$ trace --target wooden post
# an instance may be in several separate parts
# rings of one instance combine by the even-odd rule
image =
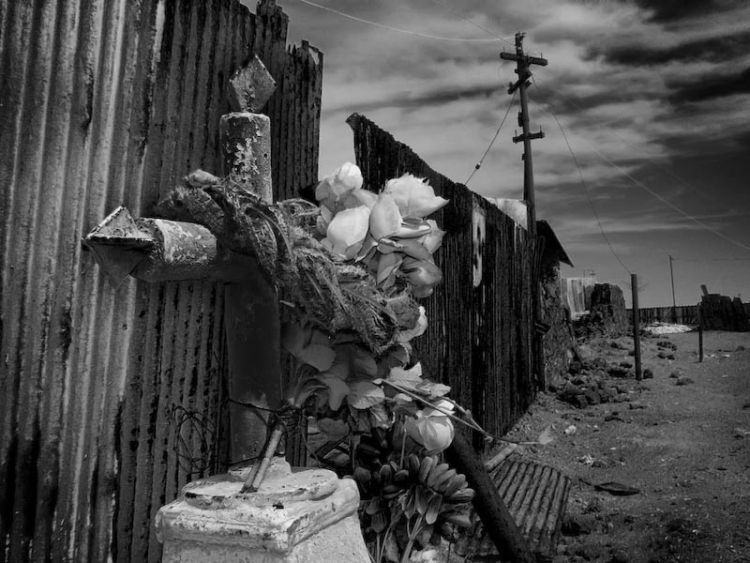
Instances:
[[[670,274],[672,295],[673,301],[673,306],[672,317],[673,323],[677,323],[676,301],[675,294],[674,282],[673,267],[673,258],[670,254],[669,256]]]
[[[634,346],[635,370],[636,380],[642,381],[641,358],[640,340],[639,331],[639,313],[637,275],[635,274],[631,274],[632,304],[632,314],[633,334]]]
[[[282,399],[280,352],[280,323],[277,294],[274,287],[258,273],[252,283],[227,283],[225,297],[225,321],[228,357],[228,391],[230,400],[258,406],[253,408],[235,403],[229,404],[230,424],[230,461],[234,463],[259,456],[266,441],[270,411],[279,407]],[[236,112],[222,116],[220,127],[221,142],[224,153],[224,174],[245,187],[248,191],[268,202],[272,201],[270,129],[270,119],[265,115],[246,112]]]
[[[698,303],[698,333],[699,355],[699,362],[703,362],[703,358],[704,354],[703,349],[703,322],[702,305]]]
[[[473,502],[474,508],[481,519],[485,530],[497,548],[502,561],[511,561],[515,563],[533,563],[535,559],[525,539],[504,503],[481,458],[466,438],[457,432],[451,445],[446,452],[447,459],[451,465],[466,476],[467,480],[476,493]]]

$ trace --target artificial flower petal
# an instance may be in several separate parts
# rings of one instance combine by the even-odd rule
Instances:
[[[441,245],[446,232],[438,228],[436,221],[432,220],[426,220],[431,229],[430,232],[425,235],[419,240],[425,248],[430,254],[434,254]]]
[[[366,189],[358,188],[347,194],[343,202],[343,207],[346,208],[356,207],[360,205],[364,205],[371,209],[376,203],[379,197],[374,193]]]
[[[369,223],[370,210],[365,206],[358,206],[360,207],[342,210],[333,217],[328,226],[326,234],[326,238],[329,242],[333,252],[342,256],[346,255],[347,250],[359,244],[358,252],[367,234]]]
[[[433,188],[423,180],[407,173],[399,178],[390,180],[385,185],[384,192],[393,196],[403,217],[422,218],[438,210],[447,204],[448,200],[435,195]]]
[[[402,248],[402,252],[418,260],[426,260],[431,261],[432,257],[431,254],[418,239],[406,239],[400,241]]]
[[[403,256],[398,253],[393,253],[389,254],[382,254],[379,258],[376,282],[379,286],[385,283],[389,278],[398,268],[401,264],[403,260]]]
[[[410,258],[404,259],[402,270],[407,276],[408,281],[415,287],[420,287],[431,288],[442,281],[442,271],[433,262],[426,260],[417,260]]]
[[[401,229],[401,215],[395,201],[390,194],[381,193],[376,204],[372,208],[370,216],[370,233],[375,240],[379,240],[386,237],[389,237]]]

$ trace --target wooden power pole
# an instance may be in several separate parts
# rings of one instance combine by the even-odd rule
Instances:
[[[677,321],[676,303],[674,282],[673,265],[673,258],[670,254],[669,257],[670,275],[671,283],[672,297],[673,301],[672,318],[673,323],[676,323]]]
[[[529,119],[527,89],[530,85],[531,72],[530,65],[546,66],[549,62],[544,58],[528,56],[523,52],[523,40],[526,33],[520,32],[515,34],[515,53],[500,53],[500,59],[514,61],[518,64],[515,70],[519,80],[509,85],[508,93],[512,94],[518,88],[520,96],[521,110],[518,117],[518,121],[523,131],[521,135],[513,137],[513,143],[524,142],[524,152],[522,157],[524,162],[524,199],[526,203],[528,221],[527,230],[532,237],[536,236],[536,220],[531,140],[544,138],[544,134],[541,129],[534,134],[529,131]]]

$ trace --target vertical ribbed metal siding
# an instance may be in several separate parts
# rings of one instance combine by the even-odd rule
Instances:
[[[274,176],[278,194],[285,197],[317,178],[317,151],[322,65],[310,47],[286,49],[286,16],[271,2],[262,2],[256,18],[234,0],[141,0],[1,0],[0,5],[0,161],[1,334],[0,395],[0,560],[22,561],[26,559],[155,561],[161,553],[152,532],[152,514],[191,477],[191,468],[177,462],[178,436],[172,409],[177,406],[199,412],[217,425],[220,421],[223,354],[223,288],[202,282],[149,285],[128,281],[118,288],[101,276],[90,255],[82,251],[79,239],[119,203],[143,214],[188,171],[198,166],[218,173],[218,120],[229,109],[224,96],[227,77],[256,50],[281,86],[267,106],[273,125]],[[220,462],[216,440],[203,441],[193,427],[185,427],[182,434],[185,443],[214,466]]]
[[[408,147],[361,115],[353,114],[347,121],[354,131],[355,154],[367,186],[378,191],[389,179],[407,172],[427,179],[437,194],[451,201],[434,216],[447,233],[435,262],[442,268],[444,280],[431,297],[423,301],[429,321],[426,333],[414,342],[416,354],[428,375],[450,385],[455,399],[472,410],[473,416],[491,433],[502,436],[520,418],[534,399],[539,383],[538,374],[543,368],[539,363],[536,347],[542,344],[534,332],[532,290],[538,279],[538,249],[528,240],[527,232],[487,200],[433,170]],[[485,216],[485,239],[482,245],[481,284],[473,286],[473,214],[477,211]]]

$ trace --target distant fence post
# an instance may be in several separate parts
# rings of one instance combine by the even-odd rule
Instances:
[[[704,357],[703,348],[703,318],[702,307],[700,303],[698,306],[698,335],[699,357],[699,362],[703,362],[703,355]]]
[[[635,374],[638,381],[642,381],[641,360],[641,355],[639,333],[639,312],[638,297],[637,274],[631,274],[632,304],[632,314],[633,334],[634,346],[635,368]]]

